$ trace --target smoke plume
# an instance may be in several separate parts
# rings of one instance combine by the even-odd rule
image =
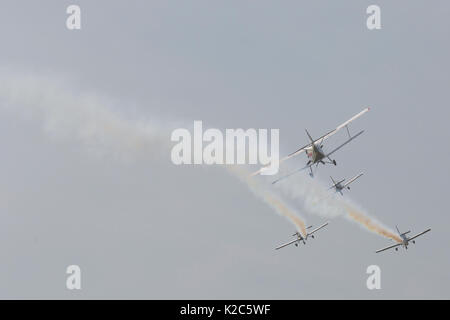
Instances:
[[[181,123],[172,126],[162,120],[150,119],[143,121],[136,121],[126,118],[115,109],[117,103],[104,97],[93,94],[78,93],[61,79],[24,73],[20,74],[3,70],[0,78],[0,107],[10,111],[19,112],[25,116],[33,119],[38,118],[43,122],[44,129],[49,135],[58,140],[72,140],[81,144],[91,152],[103,156],[111,156],[121,160],[128,161],[143,154],[153,154],[168,153],[171,144],[170,135],[172,129],[178,127]],[[249,174],[240,173],[236,170],[230,170],[235,176],[244,181],[251,191],[271,207],[279,214],[289,219],[304,236],[306,234],[305,225],[302,219],[277,196],[257,183],[244,178]]]

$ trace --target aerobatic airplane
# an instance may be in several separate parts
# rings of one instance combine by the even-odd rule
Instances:
[[[345,183],[343,183],[345,180],[345,178],[337,182],[330,176],[331,180],[332,180],[333,184],[329,189],[335,188],[335,192],[339,192],[342,196],[343,195],[342,190],[344,190],[346,187],[349,191],[350,189],[349,185],[357,179],[363,175],[363,173],[361,173],[355,176]]]
[[[295,173],[306,169],[310,169],[310,176],[313,177],[313,165],[317,168],[319,164],[330,164],[337,165],[336,160],[329,157],[345,145],[356,138],[364,132],[363,130],[352,136],[348,128],[349,124],[370,110],[370,108],[368,107],[342,124],[341,125],[315,140],[312,137],[309,132],[305,130],[310,142],[306,145],[288,155],[280,160],[280,163],[290,158],[305,152],[308,158],[306,166],[291,173],[273,182],[273,184]],[[348,139],[343,143],[328,153],[323,150],[323,143],[329,138],[345,127],[347,129]],[[265,168],[262,168],[251,175],[257,175]]]
[[[274,249],[277,250],[287,246],[291,244],[295,244],[297,247],[300,242],[304,242],[302,243],[305,244],[307,243],[305,242],[308,238],[310,235],[312,239],[313,238],[314,238],[313,232],[314,233],[319,230],[328,225],[328,222],[327,222],[322,225],[318,227],[310,232],[307,232],[306,236],[304,237],[298,231],[291,236],[297,237],[296,238],[296,239],[289,242],[281,245]],[[310,226],[305,229],[309,229],[313,227],[312,226]]]
[[[402,242],[397,243],[393,245],[377,250],[376,253],[377,253],[393,248],[397,251],[398,251],[398,247],[403,246],[407,251],[408,247],[410,241],[411,242],[415,245],[415,241],[414,239],[432,230],[428,229],[410,238],[406,236],[410,231],[405,232],[401,234],[397,226],[396,227],[397,231],[402,240]]]

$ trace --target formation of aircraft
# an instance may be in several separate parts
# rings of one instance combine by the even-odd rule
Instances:
[[[375,252],[377,253],[390,249],[394,248],[397,252],[399,247],[404,247],[407,251],[409,243],[411,241],[414,245],[415,243],[415,239],[420,236],[432,230],[430,228],[411,237],[408,237],[407,234],[411,232],[409,231],[402,233],[401,234],[397,226],[396,227],[397,231],[399,235],[402,240],[402,242],[397,243],[378,250]]]
[[[343,195],[342,190],[346,189],[346,187],[349,191],[350,189],[349,185],[363,175],[363,173],[361,173],[353,177],[345,183],[344,184],[345,178],[337,182],[330,176],[331,180],[332,180],[333,184],[329,189],[335,188],[335,192],[339,192],[342,196]]]
[[[275,248],[275,250],[277,250],[292,244],[295,244],[295,246],[299,246],[297,245],[301,242],[306,245],[306,241],[310,235],[311,238],[314,238],[314,233],[328,225],[328,221],[320,226],[309,232],[307,231],[306,235],[304,236],[299,232],[298,231],[291,236],[297,237],[296,238],[296,239],[281,245]],[[314,226],[310,226],[306,228],[307,230],[313,227]]]
[[[284,157],[280,161],[280,163],[300,154],[305,152],[308,159],[305,166],[290,173],[272,182],[274,184],[293,175],[298,172],[309,169],[311,177],[314,177],[313,168],[317,168],[320,164],[324,165],[329,164],[336,166],[338,162],[330,157],[337,151],[347,144],[361,135],[365,130],[360,131],[354,135],[351,135],[348,126],[352,122],[357,119],[371,109],[368,107],[334,129],[314,140],[310,133],[305,128],[309,143]],[[410,238],[406,235],[411,231],[400,233],[399,229],[396,227],[398,233],[402,241],[376,251],[378,253],[393,248],[397,251],[399,247],[403,247],[407,249],[410,242],[414,244],[416,238],[432,230],[428,229]],[[348,136],[347,140],[329,152],[324,152],[324,142],[343,128],[346,128]],[[310,235],[314,239],[313,233],[328,225],[328,221],[322,225],[303,236],[300,232],[293,233],[295,239],[279,246],[275,248],[277,250],[293,244],[297,247],[301,241],[304,245]],[[345,178],[336,182],[330,175],[333,184],[329,189],[335,189],[335,193],[339,192],[342,196],[345,189],[351,190],[349,185],[364,174],[360,173],[345,182]],[[251,175],[258,175],[264,168],[260,169]],[[307,230],[312,227],[311,225]]]

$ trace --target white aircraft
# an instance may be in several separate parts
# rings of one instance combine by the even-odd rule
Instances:
[[[313,177],[313,166],[316,165],[316,169],[319,164],[332,164],[337,165],[336,161],[331,159],[330,156],[345,145],[362,134],[365,131],[363,130],[359,132],[353,136],[351,136],[348,126],[349,124],[370,110],[370,108],[368,107],[339,126],[335,129],[329,132],[315,140],[314,140],[306,129],[306,133],[310,141],[308,144],[288,155],[280,160],[280,163],[303,152],[307,153],[308,160],[306,166],[291,173],[273,182],[273,184],[295,173],[303,170],[309,168],[311,177]],[[344,127],[346,127],[349,138],[342,144],[336,148],[331,151],[327,153],[323,151],[323,145],[324,141],[331,137]],[[251,175],[259,174],[265,168],[262,168],[256,172]]]
[[[314,238],[313,232],[314,233],[319,230],[328,225],[328,222],[327,222],[322,225],[318,227],[310,232],[307,232],[306,236],[304,237],[302,236],[300,232],[297,232],[292,235],[292,236],[296,237],[296,239],[289,242],[281,245],[274,249],[276,250],[280,249],[289,245],[295,243],[295,247],[296,245],[297,247],[301,240],[305,245],[307,243],[305,242],[308,238],[310,235],[312,239],[313,238]],[[310,226],[305,229],[309,229],[313,227],[312,226]]]
[[[430,229],[428,229],[410,238],[406,236],[410,231],[405,232],[401,234],[397,226],[396,227],[397,231],[402,240],[402,242],[397,243],[393,245],[377,250],[376,253],[377,253],[393,248],[395,248],[396,251],[398,251],[398,247],[403,246],[407,251],[410,240],[413,244],[415,244],[415,240],[414,239],[432,230]]]
[[[350,179],[350,180],[343,184],[343,183],[345,180],[345,178],[337,182],[330,176],[331,180],[332,180],[333,184],[329,189],[335,188],[335,192],[339,192],[342,196],[343,195],[342,190],[344,190],[346,187],[349,191],[350,189],[349,185],[357,179],[363,175],[363,173],[361,173]]]

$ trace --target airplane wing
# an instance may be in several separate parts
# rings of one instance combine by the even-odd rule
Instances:
[[[337,127],[337,128],[326,135],[322,138],[325,140],[327,139],[336,133],[341,129],[345,127],[352,122],[370,110],[370,107],[367,107],[359,113],[348,120],[342,124]]]
[[[402,243],[398,243],[393,245],[377,250],[376,253],[377,253],[393,248],[397,247],[398,246],[402,245]]]
[[[348,143],[356,138],[364,132],[364,130],[361,131],[355,135],[350,138],[342,144],[324,156],[328,157],[332,154],[339,150],[341,148],[345,145],[348,144]]]
[[[363,173],[361,173],[356,176],[352,178],[347,182],[345,183],[343,187],[345,188],[346,187],[352,183],[354,181],[363,175]]]
[[[329,222],[328,222],[324,223],[324,224],[320,226],[308,233],[308,235],[311,235],[317,231],[328,225]]]
[[[337,128],[332,130],[315,140],[314,143],[318,142],[319,141],[324,141],[329,138],[335,134],[340,130],[370,110],[370,107],[368,107],[342,124],[337,127]],[[280,160],[280,163],[305,151],[310,145],[311,147],[311,143],[310,143],[306,145],[288,155]],[[250,175],[252,176],[259,174],[262,171],[264,167],[262,167],[262,168],[255,172]]]
[[[310,145],[311,147],[311,143],[308,144],[294,152],[281,159],[280,158],[279,164],[280,164],[284,161],[302,152],[306,151],[306,150]],[[268,167],[270,165],[265,165],[267,166],[262,167],[257,171],[252,173],[250,176],[254,176],[260,173],[264,170],[264,168]],[[304,169],[310,167],[308,166],[299,170],[300,171]],[[315,141],[315,142],[320,140],[322,137],[316,140]]]
[[[286,175],[281,177],[278,179],[272,182],[272,184],[274,184],[289,177],[294,174],[301,171],[306,169],[310,167],[311,166],[313,165],[311,164],[309,165],[308,165],[304,167],[293,171]]]
[[[427,229],[427,230],[420,233],[408,239],[408,241],[412,240],[430,231],[431,231],[431,229]]]
[[[292,244],[298,241],[298,239],[294,239],[296,240],[293,240],[287,243],[281,245],[274,249],[277,250]]]

